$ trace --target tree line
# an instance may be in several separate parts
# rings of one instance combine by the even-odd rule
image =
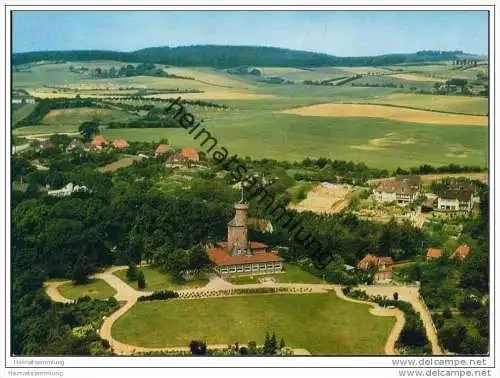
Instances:
[[[177,66],[205,66],[220,68],[227,68],[243,66],[268,66],[301,67],[350,66],[375,66],[428,61],[436,62],[456,59],[457,55],[464,54],[460,51],[441,51],[437,53],[432,51],[424,51],[408,54],[388,54],[376,56],[352,57],[339,57],[326,54],[262,46],[196,45],[192,46],[166,47],[155,47],[143,49],[132,52],[125,52],[94,50],[45,51],[14,53],[12,57],[13,66],[44,60],[53,61],[57,60],[72,61],[107,60],[166,64]]]

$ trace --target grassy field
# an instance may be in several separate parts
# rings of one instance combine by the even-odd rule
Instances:
[[[174,282],[169,274],[166,273],[155,267],[142,267],[138,269],[144,273],[146,285],[145,291],[170,290],[177,290],[204,286],[208,283],[208,279],[199,279],[182,282]],[[137,282],[129,282],[126,277],[126,269],[117,271],[114,274],[121,279],[136,289],[138,289]]]
[[[328,157],[334,159],[364,162],[373,167],[393,169],[397,167],[411,167],[425,163],[437,166],[452,163],[486,166],[488,133],[486,127],[476,127],[457,125],[432,125],[395,121],[379,118],[306,117],[282,114],[264,114],[222,119],[218,122],[212,121],[205,122],[205,126],[217,138],[219,145],[227,148],[230,155],[237,154],[241,156],[249,155],[255,158],[268,158],[293,161],[302,160],[307,157]],[[183,129],[113,129],[104,131],[105,136],[112,139],[121,138],[134,141],[158,141],[165,136],[176,147],[187,146],[202,150],[199,143],[201,139],[196,140]]]
[[[13,134],[17,136],[29,135],[42,134],[46,134],[69,133],[74,133],[78,132],[78,124],[54,124],[52,125],[48,125],[30,126],[20,127],[13,130]]]
[[[55,96],[82,93],[102,96],[109,92],[144,89],[196,89],[203,92],[182,94],[185,99],[202,99],[229,106],[226,111],[202,106],[189,106],[197,121],[203,119],[205,126],[231,154],[261,158],[295,161],[310,157],[325,157],[366,163],[373,167],[390,169],[428,164],[439,165],[454,163],[485,166],[487,158],[487,127],[475,128],[463,126],[471,120],[435,111],[476,115],[484,115],[487,111],[487,100],[479,97],[422,95],[397,93],[414,85],[418,88],[433,86],[433,82],[404,80],[393,76],[366,76],[355,81],[377,84],[392,83],[398,88],[306,85],[301,84],[275,85],[259,82],[246,76],[232,75],[209,67],[195,68],[168,67],[167,72],[195,78],[194,80],[140,76],[109,79],[97,79],[84,75],[69,72],[69,63],[63,64],[47,64],[30,68],[31,72],[14,72],[14,87],[47,92]],[[83,109],[53,110],[39,125],[14,129],[17,136],[55,132],[75,132],[81,122],[97,116],[104,122],[111,120],[125,120],[132,115],[115,109],[102,114]],[[165,136],[177,147],[188,146],[203,150],[183,129],[126,129],[103,129],[104,134],[112,139],[121,138],[132,141],[158,141]],[[291,79],[306,78],[316,80],[362,72],[384,71],[389,72],[388,67],[329,67],[315,68],[261,67],[266,76],[276,75]],[[321,117],[280,114],[284,109],[295,113],[298,108],[331,103],[355,103],[393,105],[382,109],[385,113],[381,115],[373,114],[373,108],[357,110],[344,117]],[[401,65],[390,67],[394,73],[428,77],[440,72],[455,73],[451,64],[409,66]],[[124,65],[119,62],[73,62],[72,66],[107,67]],[[70,92],[53,91],[43,85],[61,85],[70,88]],[[400,118],[387,119],[386,112],[399,112]],[[416,111],[395,106],[433,111],[421,113],[415,118]],[[166,93],[151,96],[171,98],[177,95]],[[423,114],[432,125],[421,124]],[[167,102],[155,102],[156,106],[167,106]],[[144,99],[136,102],[152,102]],[[485,125],[485,117],[479,122]]]
[[[72,125],[78,125],[90,119],[95,119],[101,122],[118,121],[116,122],[136,119],[137,117],[126,112],[118,110],[94,108],[74,108],[70,109],[59,109],[50,111],[42,120],[40,124],[47,125],[59,125],[63,124]]]
[[[118,170],[119,169],[130,166],[131,165],[136,161],[141,159],[140,157],[136,156],[126,156],[128,157],[124,157],[117,161],[109,164],[103,167],[99,168],[99,171],[104,172],[113,172]]]
[[[113,337],[122,342],[145,347],[187,346],[192,339],[206,340],[208,344],[225,344],[237,342],[246,343],[253,340],[259,344],[263,344],[265,332],[276,332],[278,337],[284,337],[288,347],[305,348],[314,354],[340,355],[359,354],[383,354],[385,342],[395,322],[394,318],[373,316],[368,312],[369,306],[345,301],[338,298],[333,292],[328,294],[272,295],[221,298],[204,300],[160,301],[138,303],[127,313],[117,320],[112,330]]]
[[[72,299],[77,299],[86,296],[96,299],[106,299],[115,295],[116,291],[104,281],[99,279],[92,279],[88,284],[76,285],[72,283],[64,284],[58,287],[58,289],[64,297]]]
[[[276,282],[283,283],[322,283],[321,279],[315,276],[310,273],[303,270],[299,267],[295,265],[288,263],[284,263],[283,273],[266,276],[251,276],[228,278],[226,280],[234,284],[250,284],[259,283],[261,279],[268,277],[272,277]]]

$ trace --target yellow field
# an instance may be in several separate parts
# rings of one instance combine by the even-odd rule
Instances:
[[[417,75],[413,74],[393,74],[395,75],[391,75],[391,77],[398,78],[403,80],[421,82],[430,82],[428,81],[435,82],[442,82],[445,80],[443,79],[434,77]]]
[[[399,108],[379,105],[349,104],[320,104],[310,106],[285,110],[281,111],[280,113],[290,114],[304,116],[331,117],[361,117],[384,118],[399,121],[430,124],[453,125],[461,125],[488,126],[488,117],[481,116],[450,114],[419,110]]]

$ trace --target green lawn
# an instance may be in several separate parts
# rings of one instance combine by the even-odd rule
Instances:
[[[266,277],[271,277],[280,283],[322,283],[321,279],[315,276],[310,273],[303,270],[296,265],[288,263],[284,263],[284,272],[270,275],[269,276],[263,275],[250,276],[229,278],[226,280],[234,284],[249,284],[260,283],[259,279]]]
[[[64,284],[58,287],[58,289],[64,297],[72,299],[77,299],[86,296],[96,299],[106,299],[115,295],[116,291],[104,281],[100,279],[92,279],[88,284],[78,285],[71,283]]]
[[[148,267],[137,268],[145,274],[146,286],[145,291],[170,290],[187,289],[185,288],[202,287],[208,283],[208,279],[199,279],[182,282],[174,282],[169,274],[162,271],[156,267]],[[137,281],[129,282],[126,277],[127,269],[115,271],[114,275],[126,282],[131,286],[138,290]]]
[[[208,344],[225,344],[237,342],[246,343],[253,340],[262,345],[266,332],[276,332],[278,338],[284,337],[287,345],[293,348],[305,348],[314,354],[342,355],[357,354],[383,354],[385,342],[395,322],[393,317],[378,317],[370,314],[368,305],[352,303],[338,298],[334,292],[326,294],[275,295],[233,297],[198,300],[179,300],[142,302],[137,304],[127,313],[117,320],[112,330],[112,336],[122,342],[145,347],[187,346],[192,339],[206,340]]]

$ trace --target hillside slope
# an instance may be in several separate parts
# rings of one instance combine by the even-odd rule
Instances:
[[[246,65],[262,66],[303,67],[348,66],[372,66],[414,62],[450,60],[465,54],[461,51],[424,51],[408,54],[389,54],[376,56],[358,57],[339,57],[321,53],[294,50],[272,47],[252,46],[193,45],[195,46],[166,47],[152,47],[130,52],[125,52],[98,50],[44,51],[14,53],[12,57],[13,66],[39,61],[77,61],[100,60],[113,60],[129,62],[147,62],[169,64],[179,66],[209,66],[219,68],[225,68]]]

